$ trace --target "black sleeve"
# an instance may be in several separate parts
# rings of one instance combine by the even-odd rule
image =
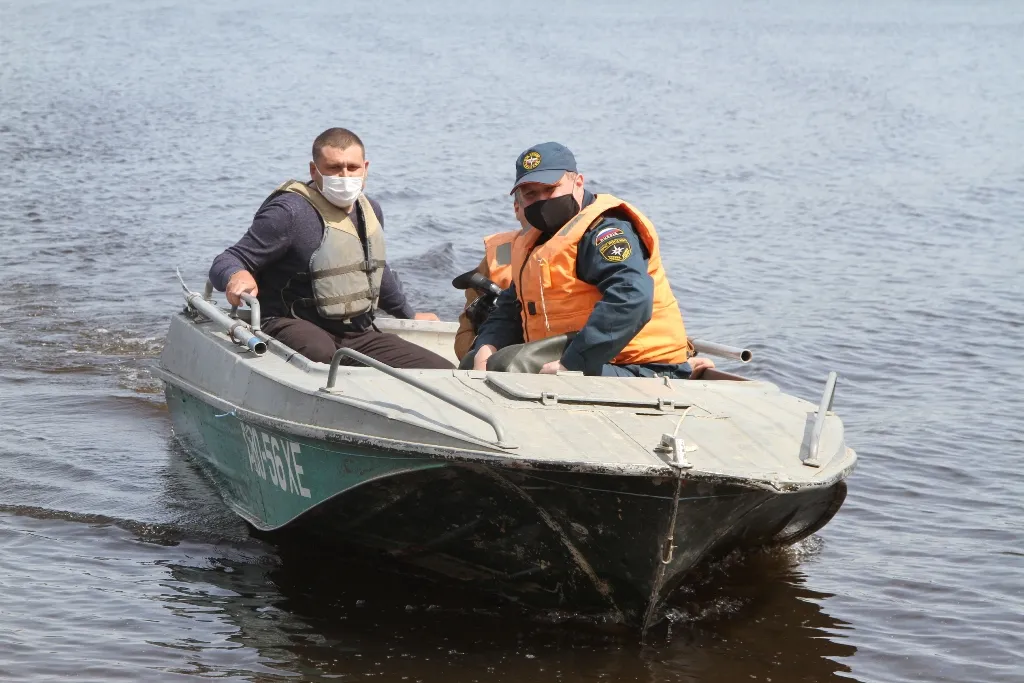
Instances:
[[[408,302],[398,275],[386,264],[383,271],[378,303],[378,308],[397,318],[410,319],[415,316],[415,311]],[[377,219],[383,230],[384,222],[382,209],[379,203],[375,199],[367,197]]]
[[[378,303],[378,307],[396,318],[409,319],[415,317],[415,311],[407,300],[400,280],[397,274],[386,264],[383,271]]]
[[[366,197],[372,207],[376,217],[382,228],[384,227],[384,220],[381,206],[376,200],[369,197]]]
[[[522,323],[514,284],[510,284],[497,298],[495,307],[481,326],[472,348],[475,350],[486,344],[490,344],[499,349],[510,345],[524,343]]]
[[[236,244],[227,249],[215,258],[209,272],[210,280],[218,291],[224,291],[231,276],[240,270],[246,270],[255,275],[260,269],[282,258],[291,246],[293,214],[283,194],[266,202],[256,213],[248,230]]]

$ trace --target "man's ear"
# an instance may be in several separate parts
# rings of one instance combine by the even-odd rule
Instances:
[[[316,178],[317,172],[315,162],[310,161],[309,166],[309,171],[311,180],[316,184]]]
[[[574,180],[572,193],[578,203],[582,206],[585,194],[584,187],[584,178],[582,174],[577,173]]]

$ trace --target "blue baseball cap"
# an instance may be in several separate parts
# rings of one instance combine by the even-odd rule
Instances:
[[[573,154],[567,147],[555,142],[546,142],[531,147],[519,155],[516,162],[516,179],[510,195],[521,185],[525,183],[538,183],[546,185],[557,184],[566,171],[577,173],[576,161]]]

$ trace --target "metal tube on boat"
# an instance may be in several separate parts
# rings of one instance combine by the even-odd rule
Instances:
[[[803,462],[805,466],[819,467],[819,446],[827,413],[832,410],[838,374],[832,370],[828,375],[824,391],[820,400],[815,421],[812,430],[807,459]]]
[[[748,349],[742,348],[701,340],[690,338],[689,340],[694,347],[695,351],[717,357],[738,360],[745,363],[752,359],[752,352]]]
[[[213,322],[221,326],[235,342],[246,347],[256,355],[261,356],[267,352],[267,344],[253,334],[251,329],[243,322],[230,317],[222,311],[214,304],[204,299],[201,294],[187,291],[185,298],[188,305]]]
[[[243,293],[239,297],[250,306],[250,327],[254,333],[261,331],[261,313],[260,304],[257,298],[251,294]]]
[[[423,391],[489,424],[494,431],[497,438],[496,445],[502,448],[513,449],[517,446],[506,442],[504,429],[500,422],[484,408],[473,404],[459,397],[450,395],[414,376],[349,348],[340,348],[334,354],[329,368],[327,382],[321,391],[332,391],[335,385],[341,360],[348,357]]]
[[[252,295],[243,293],[239,297],[250,306],[250,322],[253,332],[257,332],[261,331],[260,325],[261,321],[260,305],[258,299]],[[237,317],[238,306],[233,305],[230,310],[230,317]],[[212,301],[209,297],[205,297],[207,300]]]

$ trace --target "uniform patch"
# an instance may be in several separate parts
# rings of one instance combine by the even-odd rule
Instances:
[[[599,247],[599,252],[604,260],[610,262],[621,262],[627,259],[631,254],[631,247],[628,240],[624,237],[617,237],[606,241]]]
[[[522,165],[523,169],[528,170],[532,170],[538,167],[541,162],[541,155],[535,151],[531,151],[523,156]]]
[[[599,245],[611,238],[616,236],[620,236],[624,234],[621,229],[614,227],[609,227],[599,231],[595,236],[594,241],[594,245]]]

